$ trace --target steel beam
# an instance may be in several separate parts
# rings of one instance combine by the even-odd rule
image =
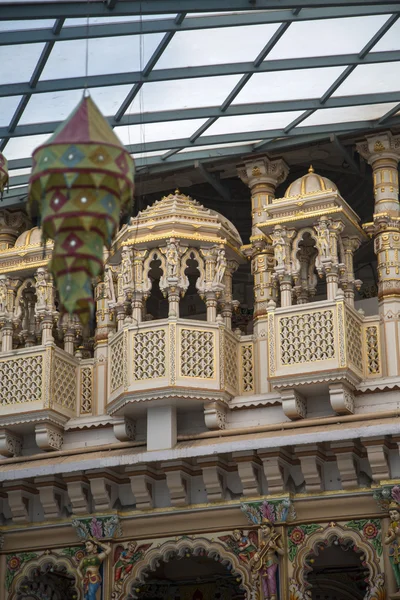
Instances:
[[[223,64],[181,68],[159,69],[151,71],[147,79],[148,82],[170,81],[178,79],[182,80],[194,78],[251,73],[285,71],[304,69],[367,64],[376,64],[386,62],[400,62],[400,51],[370,52],[363,60],[356,54],[272,60],[263,62],[258,68],[252,62]],[[32,93],[42,93],[76,89],[83,89],[86,83],[89,88],[113,86],[138,83],[142,81],[142,76],[139,71],[126,73],[94,75],[86,77],[78,77],[39,81]],[[0,97],[16,95],[22,95],[31,91],[28,82],[24,83],[6,84],[0,85]]]
[[[214,174],[209,172],[200,161],[196,160],[194,163],[195,168],[199,171],[204,178],[214,189],[221,197],[225,202],[231,202],[232,198],[229,190]]]
[[[375,5],[359,6],[345,6],[339,7],[329,6],[320,8],[304,9],[297,15],[287,10],[281,10],[262,12],[248,12],[241,14],[224,14],[212,16],[194,16],[189,18],[178,28],[174,18],[156,19],[149,19],[141,22],[136,21],[101,24],[90,24],[89,32],[86,25],[78,26],[69,26],[63,29],[59,37],[60,41],[149,34],[180,30],[185,31],[274,23],[298,22],[305,21],[396,13],[400,13],[400,5],[391,5],[384,3],[376,3]],[[47,28],[38,28],[13,31],[5,31],[1,33],[0,45],[15,45],[31,43],[44,43],[53,39],[52,29]],[[0,17],[3,12],[0,5]],[[127,18],[134,13],[128,13]],[[115,10],[112,14],[118,15]]]
[[[342,143],[334,133],[330,137],[330,141],[334,144],[349,166],[352,171],[361,177],[361,173],[359,165],[356,161],[352,155]]]
[[[386,103],[400,103],[400,91],[394,92],[364,94],[331,98],[323,105],[319,104],[319,99],[312,99],[250,103],[234,105],[229,106],[223,114],[218,106],[166,111],[156,111],[140,114],[124,115],[118,123],[113,116],[106,116],[111,126],[133,125],[193,119],[208,119],[227,116],[236,116],[252,114],[262,114],[278,112],[305,111],[313,111],[319,109],[336,108]],[[0,138],[5,136],[16,137],[53,133],[62,121],[54,121],[45,123],[36,123],[19,125],[11,133],[8,127],[0,127]],[[192,139],[197,139],[198,135],[193,134]],[[394,109],[390,116],[399,110]]]
[[[36,19],[93,17],[107,17],[111,14],[117,16],[165,14],[183,12],[225,12],[269,10],[291,10],[298,8],[298,0],[257,0],[256,3],[250,0],[201,0],[200,4],[198,0],[143,0],[139,3],[135,0],[120,2],[110,11],[106,3],[102,0],[87,2],[22,2],[17,4],[7,3],[0,6],[0,20]],[[329,2],[330,8],[336,8],[353,7],[359,10],[368,6],[373,6],[380,3],[375,0],[336,0]],[[321,9],[321,0],[302,0],[302,8]],[[398,0],[386,0],[385,4],[391,7],[398,5]]]

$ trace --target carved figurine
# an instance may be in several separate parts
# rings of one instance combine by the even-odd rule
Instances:
[[[51,294],[51,283],[48,282],[46,269],[39,267],[36,273],[35,279],[36,281],[35,288],[37,300],[37,309],[46,309],[51,308],[52,301]]]
[[[224,248],[220,248],[217,254],[215,274],[214,279],[214,283],[220,284],[222,283],[227,266],[227,261]]]
[[[400,506],[394,502],[389,505],[389,515],[391,522],[384,540],[385,545],[389,545],[389,558],[396,581],[397,589],[400,590],[400,517]]]
[[[85,542],[85,549],[86,555],[81,560],[77,569],[78,576],[82,579],[82,583],[84,596],[84,600],[100,600],[101,594],[100,587],[101,589],[102,578],[100,572],[100,568],[103,562],[111,552],[111,545],[106,543],[101,542],[94,538],[90,537]],[[102,548],[100,553],[97,548]]]
[[[261,577],[263,597],[264,600],[277,600],[277,572],[279,560],[278,555],[283,556],[284,552],[281,536],[275,529],[271,521],[264,518],[261,525],[259,547],[258,551],[254,556],[252,560],[252,568],[253,572],[257,572]]]
[[[123,284],[126,286],[130,285],[132,283],[133,273],[131,254],[130,250],[128,248],[124,247],[122,251],[122,255],[121,270]]]
[[[167,265],[167,277],[172,278],[176,278],[178,275],[179,255],[176,242],[171,239],[167,246],[167,248],[165,253]]]
[[[145,544],[138,547],[137,542],[133,541],[129,541],[126,550],[122,545],[117,546],[114,556],[115,563],[114,586],[114,590],[118,592],[122,591],[122,584],[131,571],[135,563],[142,558],[144,554],[151,546],[151,544]]]
[[[284,268],[286,265],[287,256],[286,253],[286,245],[282,229],[277,227],[273,235],[272,234],[274,252],[274,256],[276,263],[276,267],[280,268]]]
[[[250,564],[252,558],[257,553],[258,543],[258,537],[256,531],[250,531],[246,537],[242,529],[235,529],[232,533],[232,535],[218,537],[219,539],[227,544],[230,548],[238,557],[242,561],[247,564]]]
[[[0,313],[5,313],[7,309],[7,280],[6,276],[2,275],[0,277]]]
[[[318,238],[318,243],[317,243],[321,258],[329,258],[330,254],[330,233],[327,220],[323,219],[315,226],[317,232]]]

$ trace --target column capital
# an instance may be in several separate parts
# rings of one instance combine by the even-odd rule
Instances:
[[[365,140],[356,144],[356,148],[359,154],[371,165],[379,159],[391,158],[400,161],[400,135],[394,135],[389,131],[376,134],[370,136],[366,136]]]
[[[275,159],[270,159],[264,155],[249,160],[238,166],[238,174],[242,181],[252,189],[259,184],[267,184],[271,185],[275,188],[287,178],[289,171],[289,167],[283,158]]]

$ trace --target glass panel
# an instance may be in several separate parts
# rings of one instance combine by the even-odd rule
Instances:
[[[166,19],[175,19],[176,14],[159,14],[155,15],[142,15],[142,17],[138,15],[126,16],[95,17],[89,17],[89,26],[95,24],[102,24],[120,22],[131,22],[140,21],[141,17],[143,21],[147,20]],[[64,27],[72,26],[85,25],[87,24],[87,18],[71,18],[65,20]]]
[[[30,166],[29,168],[15,169],[10,170],[9,173],[10,177],[15,177],[23,175],[29,175],[31,171],[31,170]]]
[[[47,20],[13,21],[7,21],[3,20],[5,21],[0,21],[0,31],[14,31],[30,29],[53,28],[55,21],[53,20]]]
[[[265,113],[253,115],[222,117],[217,120],[203,135],[225,134],[240,132],[276,129],[284,128],[301,114],[303,111],[291,111],[280,113]]]
[[[268,56],[267,60],[343,54],[360,52],[387,19],[387,15],[371,16],[307,21],[292,23],[286,33],[277,43]]]
[[[398,20],[389,30],[383,37],[373,48],[372,52],[400,50],[400,23]]]
[[[44,47],[43,43],[34,43],[30,44],[5,46],[0,46],[1,83],[13,83],[28,82],[31,77],[38,60]]]
[[[20,124],[43,122],[61,121],[68,117],[81,99],[83,90],[72,90],[38,94],[32,96],[20,120]],[[126,85],[122,86],[113,86],[101,88],[94,88],[89,92],[101,111],[106,116],[111,116],[116,112],[124,99],[131,89],[132,85]]]
[[[153,123],[142,125],[124,126],[116,127],[115,131],[122,142],[127,145],[132,144],[137,144],[142,143],[145,151],[145,143],[189,137],[200,127],[205,123],[205,119],[193,119],[182,121],[174,121],[162,123]]]
[[[39,146],[45,142],[50,136],[47,134],[41,134],[43,135],[38,135],[22,137],[12,138],[9,140],[4,150],[4,153],[9,161],[14,159],[25,158],[31,156],[32,152]]]
[[[369,121],[378,119],[391,109],[396,106],[397,103],[386,103],[384,104],[380,104],[357,106],[329,109],[322,109],[317,111],[301,123],[301,127],[306,126],[347,122]]]
[[[273,24],[264,24],[262,25],[222,28],[206,30],[183,31],[176,33],[157,64],[155,69],[179,67],[189,67],[203,65],[250,61],[254,60],[277,29],[279,25]]]
[[[185,148],[179,151],[179,153],[184,153],[189,152],[209,150],[216,150],[221,149],[221,155],[223,155],[223,149],[228,148],[248,145],[252,145],[257,143],[257,140],[253,141],[246,142],[240,141],[242,142],[237,142],[221,144],[210,145],[196,146],[185,147]]]
[[[149,83],[145,83],[137,97],[135,99],[128,112],[132,114],[143,112],[190,108],[209,106],[219,106],[229,94],[241,77],[239,76],[222,76],[169,81]]]
[[[8,126],[18,106],[19,101],[21,100],[22,96],[12,96],[8,97],[0,97],[0,126]]]
[[[162,38],[164,34],[150,34],[143,36],[137,35],[90,39],[88,43],[89,50],[88,73],[92,75],[127,72],[140,70],[141,63],[145,65]],[[86,40],[73,40],[71,41],[60,41],[56,43],[44,69],[41,80],[68,77],[85,76]]]
[[[399,91],[400,67],[400,62],[393,62],[389,63],[381,63],[377,64],[361,65],[356,68],[335,92],[332,96],[346,96],[354,94],[376,93],[383,92]]]
[[[270,102],[282,100],[291,100],[307,98],[319,98],[330,86],[343,71],[344,67],[333,67],[329,68],[303,69],[289,71],[284,71],[261,73],[254,74],[249,81],[235,99],[233,104],[264,102]]]

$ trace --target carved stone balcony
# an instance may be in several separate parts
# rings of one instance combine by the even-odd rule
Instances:
[[[226,405],[231,398],[239,393],[239,362],[249,370],[249,348],[239,356],[239,338],[222,324],[170,318],[127,327],[113,336],[110,342],[108,412],[117,415],[126,414],[125,405],[130,404],[129,412],[135,412],[135,404],[138,408],[144,401],[161,401],[165,399],[172,399],[187,406],[197,402],[219,402]],[[247,379],[249,387],[251,378],[248,374]]]
[[[272,386],[281,392],[284,412],[291,418],[300,418],[306,416],[306,404],[304,398],[312,386],[317,386],[321,392],[328,387],[332,408],[338,413],[352,413],[354,404],[354,391],[364,379],[382,377],[382,354],[380,346],[379,323],[376,317],[365,317],[347,304],[341,298],[334,301],[325,301],[269,310],[268,316],[268,357],[269,379]]]
[[[77,374],[78,360],[61,349],[50,344],[45,346],[39,346],[11,351],[0,354],[0,453],[7,456],[19,453],[17,447],[21,445],[20,437],[34,427],[37,445],[44,450],[61,449],[63,428],[70,417],[76,416],[77,406]]]

